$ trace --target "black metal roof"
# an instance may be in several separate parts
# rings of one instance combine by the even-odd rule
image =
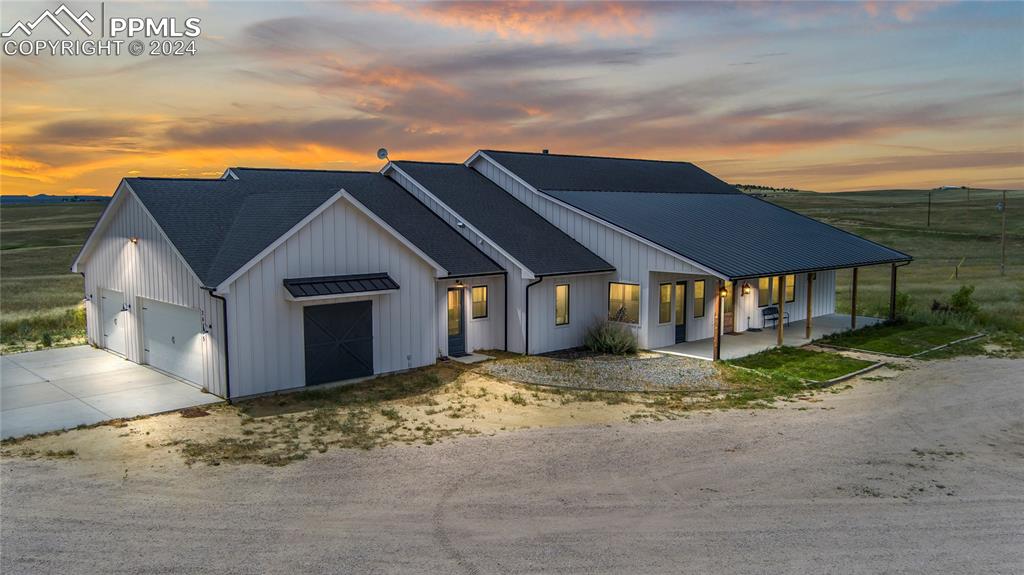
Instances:
[[[408,174],[463,218],[495,242],[538,276],[611,271],[614,267],[573,239],[524,204],[476,171],[461,164],[396,161],[395,165]]]
[[[649,192],[718,194],[740,194],[737,189],[691,163],[636,159],[482,150],[486,154],[537,189],[570,190],[638,191]]]
[[[845,268],[911,260],[910,256],[760,199],[743,194],[696,194],[561,190],[546,190],[546,194],[633,233],[729,278],[738,279],[788,273]]]
[[[407,191],[391,179],[376,172],[361,172],[244,168],[231,168],[232,172],[242,180],[280,187],[290,186],[298,188],[323,187],[336,191],[342,188],[449,272],[449,276],[489,275],[503,273],[504,269],[485,254]]]
[[[372,274],[361,274],[287,279],[283,279],[284,286],[291,295],[297,299],[365,293],[400,289],[399,285],[386,273],[374,273]]]

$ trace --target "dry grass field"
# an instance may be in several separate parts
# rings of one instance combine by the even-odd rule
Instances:
[[[4,206],[0,211],[0,348],[7,352],[31,349],[42,342],[46,335],[53,344],[81,342],[84,335],[84,316],[80,306],[83,295],[82,276],[70,272],[70,264],[106,204],[98,203],[81,203],[22,205]]]

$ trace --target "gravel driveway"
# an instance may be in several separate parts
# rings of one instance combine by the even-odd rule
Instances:
[[[548,429],[460,439],[431,446],[394,447],[369,451],[337,450],[282,468],[235,466],[126,470],[113,452],[108,466],[86,466],[83,462],[9,459],[3,461],[0,569],[5,575],[24,573],[553,573],[1013,573],[1024,563],[1024,361],[967,359],[927,363],[888,382],[863,381],[843,393],[819,395],[824,401],[787,404],[776,410],[715,412],[659,423]]]

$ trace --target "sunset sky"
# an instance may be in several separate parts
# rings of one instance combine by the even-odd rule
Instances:
[[[0,56],[2,194],[111,194],[120,178],[133,175],[215,177],[231,165],[378,170],[377,147],[388,147],[393,159],[462,161],[479,147],[693,161],[727,181],[827,191],[968,184],[979,187],[1024,188],[1024,3],[939,2],[713,3],[449,3],[194,2],[130,5],[106,2],[106,14],[203,19],[196,57]],[[0,6],[2,30],[61,3],[9,3]],[[99,2],[67,2],[72,9],[99,12]]]

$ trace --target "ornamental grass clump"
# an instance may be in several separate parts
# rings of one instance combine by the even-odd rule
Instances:
[[[609,322],[600,322],[590,327],[585,334],[584,346],[592,352],[620,355],[637,354],[638,346],[636,336],[627,328],[621,325]]]

